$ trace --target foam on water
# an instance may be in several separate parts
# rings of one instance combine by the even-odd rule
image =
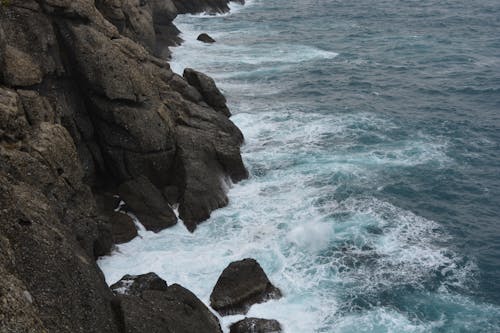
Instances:
[[[184,16],[177,20],[186,43],[173,51],[172,68],[180,74],[185,67],[193,67],[212,75],[227,96],[234,115],[232,119],[245,134],[246,144],[241,150],[251,177],[229,189],[230,204],[226,208],[218,210],[191,235],[181,223],[155,234],[141,229],[137,238],[126,244],[119,245],[112,255],[98,261],[110,285],[126,274],[140,274],[154,271],[170,283],[179,283],[192,291],[209,306],[209,294],[223,269],[231,262],[251,256],[259,261],[273,283],[284,292],[282,299],[253,306],[247,315],[280,320],[287,333],[322,332],[492,332],[499,327],[500,308],[474,299],[472,291],[477,282],[478,268],[474,257],[462,255],[453,245],[452,236],[439,223],[398,206],[381,195],[393,174],[415,169],[448,170],[458,163],[449,154],[450,138],[420,130],[402,133],[402,124],[396,119],[368,111],[336,112],[312,109],[310,102],[293,104],[289,97],[294,83],[279,79],[282,74],[313,63],[334,61],[337,54],[311,45],[268,41],[255,35],[266,33],[253,26],[237,31],[224,28],[225,20],[238,20],[250,7],[243,7],[233,16]],[[194,40],[200,32],[209,32],[218,42],[209,46]],[[244,316],[220,317],[225,333],[229,324]]]
[[[437,273],[445,276],[439,287],[455,284],[464,285],[471,276],[454,263],[463,259],[438,243],[447,237],[437,224],[372,197],[338,201],[330,197],[336,188],[327,178],[335,173],[352,182],[376,182],[377,170],[392,165],[426,163],[425,159],[447,161],[434,142],[418,143],[417,157],[407,158],[402,154],[387,158],[375,155],[370,151],[361,152],[357,157],[346,157],[343,150],[332,149],[332,155],[324,154],[322,143],[327,133],[334,136],[334,141],[353,136],[359,129],[353,116],[327,123],[313,115],[306,121],[298,121],[299,117],[267,113],[235,115],[234,120],[246,133],[244,156],[252,174],[250,179],[232,187],[229,207],[214,212],[211,220],[201,225],[195,234],[189,234],[181,224],[156,234],[141,230],[141,237],[119,247],[114,256],[102,258],[99,263],[109,284],[126,274],[136,274],[154,271],[171,283],[178,283],[190,289],[208,304],[209,295],[220,273],[230,262],[248,257],[256,258],[276,285],[286,294],[283,299],[252,307],[248,315],[279,319],[288,332],[331,332],[350,332],[356,327],[359,317],[370,324],[365,331],[421,332],[426,330],[397,311],[383,308],[376,310],[365,309],[365,304],[376,304],[381,295],[398,287],[424,288]],[[401,142],[395,151],[413,150],[416,144]],[[242,316],[221,317],[225,327]],[[368,115],[358,115],[357,121],[364,121]],[[350,144],[344,143],[345,150]]]

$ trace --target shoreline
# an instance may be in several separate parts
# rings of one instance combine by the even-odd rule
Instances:
[[[157,232],[178,223],[171,207],[178,202],[180,218],[191,232],[215,210],[228,204],[228,198],[218,179],[228,176],[234,183],[249,176],[239,155],[244,136],[228,118],[229,112],[224,98],[210,77],[195,71],[185,71],[183,77],[172,72],[167,62],[151,55],[169,55],[168,47],[181,42],[173,20],[179,12],[212,10],[217,13],[229,10],[226,0],[213,2],[191,1],[191,7],[177,10],[179,1],[153,1],[134,7],[114,7],[106,0],[98,1],[95,7],[83,1],[42,2],[31,0],[21,5],[15,1],[0,5],[0,114],[2,121],[0,128],[0,217],[5,221],[0,230],[0,274],[5,283],[1,286],[0,331],[113,332],[141,332],[146,329],[137,314],[154,316],[147,330],[158,329],[166,318],[184,332],[198,332],[185,321],[193,321],[165,302],[164,297],[175,297],[180,304],[196,302],[197,324],[214,332],[221,331],[218,321],[188,290],[176,285],[165,287],[153,299],[146,295],[159,280],[140,285],[140,296],[112,294],[94,260],[110,252],[115,243],[127,242],[138,234],[133,220],[126,212],[135,215],[147,230]],[[154,305],[160,303],[172,312],[158,313]],[[39,45],[31,45],[27,40],[36,40]],[[222,141],[218,133],[226,133]],[[35,22],[27,27],[25,22]]]

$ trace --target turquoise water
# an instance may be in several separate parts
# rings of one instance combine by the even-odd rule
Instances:
[[[141,231],[141,237],[119,247],[117,252],[99,262],[110,284],[128,273],[157,272],[170,283],[177,282],[192,290],[206,303],[220,273],[231,261],[254,256],[286,297],[252,307],[248,315],[279,319],[288,333],[325,332],[500,332],[500,37],[500,3],[496,1],[384,1],[254,0],[244,7],[234,7],[230,16],[183,16],[176,20],[186,42],[174,50],[172,68],[180,73],[185,66],[201,70],[214,77],[227,96],[235,122],[247,137],[243,155],[251,178],[229,188],[230,206],[218,211],[192,235],[181,224],[157,234]],[[195,41],[199,32],[207,32],[218,41],[211,46]],[[224,329],[242,315],[221,318]]]

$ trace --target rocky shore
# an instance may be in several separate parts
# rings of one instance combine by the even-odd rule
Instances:
[[[225,98],[210,77],[188,68],[182,77],[173,73],[168,63],[169,47],[182,42],[172,21],[179,13],[222,12],[229,10],[228,0],[12,0],[0,3],[0,332],[221,332],[218,320],[195,295],[179,285],[168,286],[153,275],[138,287],[134,295],[123,295],[107,287],[95,259],[110,252],[114,244],[128,241],[137,234],[133,220],[126,212],[137,216],[147,229],[157,232],[178,222],[172,207],[178,204],[180,217],[190,232],[210,216],[211,211],[226,205],[228,201],[225,191],[227,181],[238,182],[248,176],[240,155],[243,134],[231,121]]]

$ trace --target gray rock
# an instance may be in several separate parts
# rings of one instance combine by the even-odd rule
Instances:
[[[265,273],[259,264],[253,259],[245,259],[230,264],[222,273],[217,282],[210,296],[211,307],[221,315],[246,314],[251,306],[256,303],[261,303],[267,300],[280,298],[282,295],[280,290],[271,284]]]
[[[132,218],[128,215],[124,213],[120,212],[114,212],[110,215],[109,222],[111,225],[111,231],[114,243],[119,244],[128,242],[133,239],[138,235],[136,226]]]
[[[142,296],[143,292],[147,290],[166,291],[168,287],[166,282],[162,279],[156,274],[151,272],[146,274],[140,275],[125,275],[117,282],[110,287],[113,292],[118,295],[123,295]]]
[[[216,42],[212,37],[205,33],[201,33],[197,38],[197,40],[206,43],[214,43]]]
[[[232,115],[226,105],[226,99],[217,87],[213,79],[206,75],[202,73],[190,68],[185,68],[183,75],[189,84],[193,86],[200,92],[204,99],[207,104],[211,106],[215,109],[228,117]]]
[[[140,296],[120,296],[120,309],[123,316],[123,323],[124,331],[128,333],[141,333],[145,332],[158,333],[201,333],[222,333],[218,319],[209,310],[194,294],[179,285],[175,284],[170,286],[165,290],[160,291],[154,290],[144,290]]]
[[[132,212],[144,226],[148,230],[158,232],[177,223],[177,219],[171,207],[166,201],[159,190],[145,177],[142,176],[138,178],[124,183],[118,189],[120,196],[125,203],[123,209]]]
[[[255,318],[246,318],[235,323],[230,326],[230,333],[278,333],[282,332],[281,326],[279,322],[275,320]]]

